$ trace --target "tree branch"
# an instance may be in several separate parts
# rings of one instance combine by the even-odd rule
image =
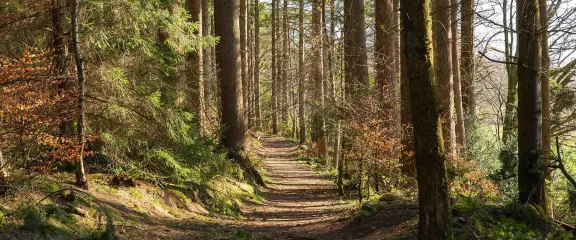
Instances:
[[[518,63],[514,62],[509,62],[497,60],[493,59],[489,57],[483,53],[479,51],[478,52],[479,54],[488,60],[492,62],[500,63],[505,64],[518,65]]]
[[[560,148],[558,137],[556,137],[556,146],[557,156],[558,166],[562,172],[565,177],[569,180],[574,187],[576,187],[576,181],[567,171],[564,165],[561,157]]]

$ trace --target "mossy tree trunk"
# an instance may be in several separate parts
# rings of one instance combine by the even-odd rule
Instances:
[[[517,3],[518,28],[517,26],[518,36],[518,149],[519,153],[518,180],[519,199],[521,204],[530,204],[546,212],[547,208],[546,202],[545,179],[545,166],[542,157],[542,123],[540,77],[541,60],[540,27],[538,5],[538,0],[519,0]]]
[[[402,2],[403,40],[405,44],[403,48],[406,60],[407,74],[411,87],[410,92],[412,112],[418,113],[418,117],[413,119],[415,147],[415,155],[417,166],[419,197],[419,239],[434,240],[443,240],[452,238],[448,181],[446,170],[446,155],[443,147],[436,85],[433,79],[433,67],[430,60],[432,53],[429,44],[432,40],[428,29],[430,21],[429,10],[430,0],[411,0]]]
[[[434,52],[434,70],[438,88],[439,112],[441,120],[442,130],[442,138],[444,142],[444,147],[447,154],[454,155],[456,147],[455,136],[455,127],[453,115],[454,111],[454,100],[452,66],[451,46],[452,44],[450,12],[451,12],[450,4],[450,0],[433,0],[432,20]]]

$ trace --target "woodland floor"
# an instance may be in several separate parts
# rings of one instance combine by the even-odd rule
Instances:
[[[339,196],[332,177],[313,170],[307,163],[296,160],[297,145],[287,139],[273,136],[258,135],[263,147],[254,147],[253,152],[263,158],[267,187],[261,189],[263,203],[244,202],[241,207],[242,217],[236,218],[209,214],[205,211],[171,210],[159,206],[157,194],[160,190],[152,185],[143,184],[137,188],[120,188],[116,190],[106,187],[106,176],[90,175],[94,185],[90,192],[96,200],[102,203],[114,213],[116,233],[119,239],[191,239],[208,240],[212,239],[247,240],[253,239],[270,240],[315,240],[328,239],[332,240],[359,239],[394,239],[402,236],[415,228],[418,210],[414,207],[408,207],[404,204],[386,203],[386,208],[371,216],[359,218],[359,204],[355,200],[343,198]],[[14,226],[0,230],[0,239],[33,239],[33,234],[28,231],[22,231],[20,227]],[[136,198],[132,197],[137,189],[143,196]],[[69,239],[56,237],[50,239]]]
[[[366,217],[361,220],[357,218],[359,206],[356,201],[344,199],[339,196],[333,179],[311,169],[310,165],[296,160],[297,144],[280,137],[270,136],[261,136],[262,149],[254,150],[265,159],[263,163],[266,170],[267,187],[262,189],[264,204],[246,203],[241,207],[245,217],[240,220],[236,219],[219,217],[197,218],[177,223],[167,223],[157,222],[157,226],[151,226],[147,236],[155,239],[251,239],[242,237],[236,233],[243,231],[251,232],[253,239],[296,240],[315,240],[328,239],[332,240],[373,239],[393,239],[403,236],[406,232],[415,228],[415,221],[418,210],[413,208],[397,207],[392,207],[375,215]]]

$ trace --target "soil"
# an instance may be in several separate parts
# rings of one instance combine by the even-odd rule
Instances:
[[[335,179],[312,170],[308,164],[296,160],[297,145],[292,142],[281,137],[269,136],[260,137],[263,147],[259,153],[265,157],[264,164],[268,176],[267,183],[268,188],[263,190],[263,194],[266,201],[263,205],[247,204],[243,210],[249,220],[240,221],[236,227],[264,235],[272,239],[393,239],[401,236],[406,232],[414,228],[414,220],[417,214],[417,209],[401,208],[391,208],[372,216],[366,217],[361,220],[357,218],[359,205],[356,201],[345,199],[339,196],[335,183]]]

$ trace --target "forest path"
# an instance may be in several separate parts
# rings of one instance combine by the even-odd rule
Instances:
[[[313,171],[308,164],[296,160],[297,148],[296,144],[284,138],[273,136],[260,136],[263,147],[257,152],[265,158],[264,163],[267,179],[267,188],[262,188],[264,204],[245,204],[243,211],[248,219],[239,223],[238,227],[244,229],[263,234],[274,239],[322,239],[342,226],[344,221],[350,217],[357,209],[357,205],[350,201],[342,200],[338,194],[336,186],[332,178]]]

